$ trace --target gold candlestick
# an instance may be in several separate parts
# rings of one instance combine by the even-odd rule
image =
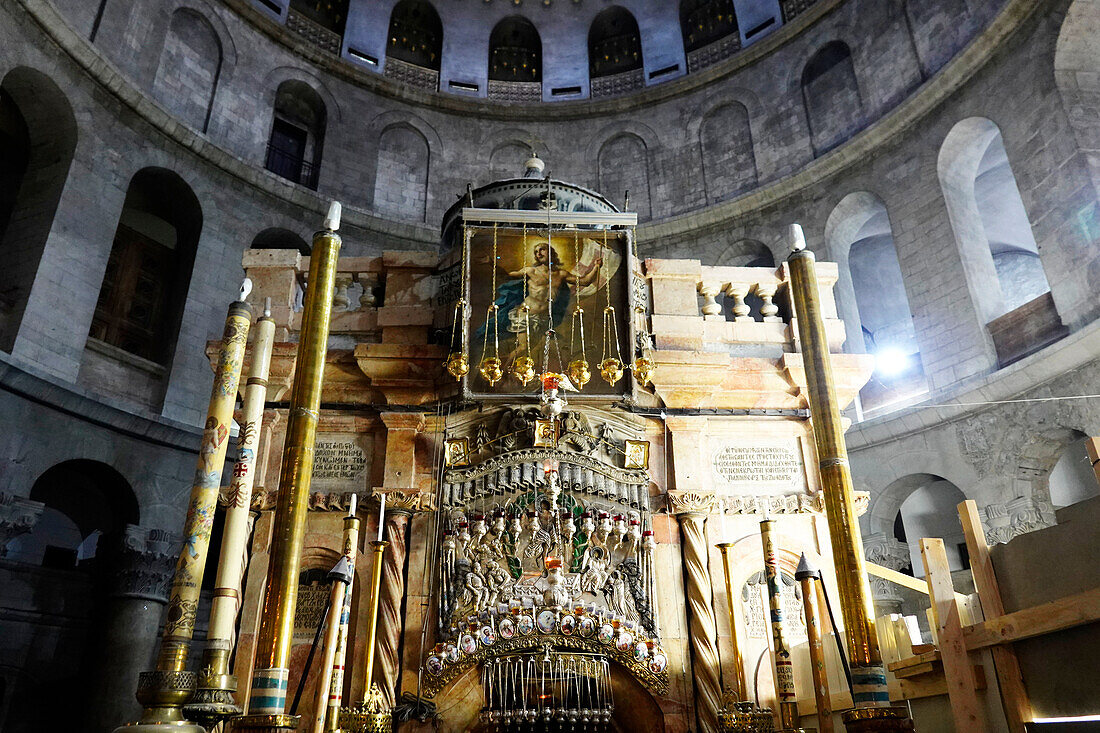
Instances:
[[[229,659],[233,646],[236,620],[240,605],[241,582],[248,552],[249,517],[257,446],[267,391],[267,382],[274,340],[275,324],[270,315],[270,299],[266,301],[264,315],[256,322],[249,375],[244,390],[244,400],[238,438],[238,456],[230,486],[206,645],[195,697],[185,708],[188,718],[202,723],[209,729],[219,721],[242,711],[234,699],[237,688],[237,678],[230,673]]]
[[[820,581],[820,572],[810,566],[804,553],[794,576],[801,586],[807,631],[807,642],[810,658],[811,673],[816,701],[819,733],[833,733],[834,729],[822,638],[820,610],[818,603],[818,585]]]
[[[733,657],[734,675],[729,688],[735,701],[739,702],[748,700],[744,663],[737,635],[736,622],[733,600],[729,550],[733,547],[733,543],[724,542],[717,544],[722,557],[727,603],[732,653]]]
[[[861,535],[854,503],[854,492],[832,372],[827,336],[823,320],[821,298],[813,253],[807,250],[801,227],[796,224],[790,227],[792,252],[787,261],[808,387],[807,393],[813,425],[813,433],[819,461],[819,471],[833,553],[853,682],[853,694],[856,710],[845,714],[844,719],[850,731],[912,730],[912,722],[904,708],[891,707],[884,668],[876,639],[871,594],[866,574]],[[860,708],[883,708],[881,713],[864,711]],[[883,728],[884,721],[895,721],[885,724],[897,727]]]
[[[184,540],[169,593],[169,602],[160,650],[154,671],[141,673],[136,696],[144,708],[140,723],[118,729],[128,731],[159,730],[166,726],[183,733],[203,733],[203,727],[184,722],[182,707],[193,695],[197,685],[197,676],[186,668],[215,512],[252,311],[244,300],[251,288],[251,281],[245,279],[238,301],[229,306],[204,430],[200,446],[195,477],[183,530]]]
[[[334,582],[331,589],[330,608],[323,645],[321,669],[318,677],[313,720],[310,729],[311,733],[337,730],[339,709],[342,699],[343,675],[354,580],[354,572],[357,555],[360,520],[355,514],[357,498],[353,493],[349,514],[344,520],[344,534],[343,538],[344,556],[348,563],[349,579],[347,583]]]
[[[389,733],[392,727],[392,712],[388,707],[384,693],[378,686],[372,684],[378,609],[380,600],[383,554],[388,542],[384,541],[371,541],[371,545],[375,554],[372,572],[372,590],[367,640],[366,681],[363,699],[359,706],[341,709],[339,717],[339,728],[349,733]]]
[[[230,721],[230,730],[275,731],[296,729],[298,717],[285,714],[290,651],[309,492],[314,461],[314,447],[318,422],[337,264],[341,241],[336,232],[339,227],[340,204],[332,203],[323,230],[314,235],[306,294],[280,474],[264,600],[262,604],[248,714]]]

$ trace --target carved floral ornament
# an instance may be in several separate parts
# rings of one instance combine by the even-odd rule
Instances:
[[[717,492],[700,490],[669,490],[668,495],[668,506],[671,513],[679,515],[690,514],[769,515],[825,513],[823,492],[811,494],[799,493],[763,495],[724,495]],[[854,492],[854,500],[857,516],[861,516],[869,509],[869,492]]]
[[[362,492],[312,492],[308,499],[308,507],[310,511],[346,512],[349,508],[352,494],[359,496],[359,506],[363,507],[367,499],[372,497],[376,499],[382,494],[386,494],[387,511],[424,512],[434,511],[436,507],[436,496],[428,491],[401,489],[375,488],[372,493]],[[255,490],[252,495],[250,507],[252,511],[260,512],[275,509],[278,495],[278,491]],[[228,487],[224,487],[219,497],[219,505],[225,507],[229,505]]]

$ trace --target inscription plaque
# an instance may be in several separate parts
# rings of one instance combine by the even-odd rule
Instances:
[[[366,452],[358,443],[350,439],[329,438],[316,440],[312,479],[317,488],[343,488],[352,483],[363,481],[367,463]]]
[[[715,449],[712,456],[713,471],[720,482],[750,491],[771,490],[802,490],[805,486],[803,457],[797,439],[782,443],[762,444],[725,444]]]

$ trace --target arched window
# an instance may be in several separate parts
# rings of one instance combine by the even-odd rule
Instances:
[[[280,84],[276,93],[272,127],[267,152],[265,167],[283,178],[316,190],[317,186],[327,119],[326,107],[319,94],[304,81],[288,80]]]
[[[281,228],[268,228],[256,235],[251,244],[250,249],[282,249],[297,250],[304,256],[309,256],[312,248],[303,237],[289,230]]]
[[[700,129],[700,145],[707,202],[714,203],[729,199],[754,187],[757,181],[757,171],[748,112],[744,105],[735,102],[722,105],[706,114]]]
[[[589,30],[588,44],[590,79],[596,79],[635,71],[639,72],[643,67],[643,61],[640,34],[637,22],[630,12],[620,7],[612,6],[599,13],[594,19]],[[642,74],[638,73],[639,81]]]
[[[181,321],[203,219],[201,207],[190,187],[174,172],[159,168],[145,168],[132,177],[119,219],[90,330],[79,379],[99,392],[158,409],[162,401],[166,366],[171,362]]]
[[[387,58],[395,58],[401,61],[437,71],[439,70],[443,39],[443,27],[438,14],[432,5],[424,0],[402,0],[395,5],[391,14],[387,42]]]
[[[349,0],[290,0],[287,18],[287,27],[324,50],[337,54],[341,53],[342,39],[347,19]]]
[[[42,255],[53,226],[53,220],[70,167],[77,140],[76,121],[69,103],[58,87],[45,74],[20,66],[10,71],[0,84],[0,239],[0,251],[4,259],[4,267],[0,269],[0,350],[10,352],[13,348]]]
[[[826,234],[830,255],[842,264],[846,262],[854,301],[854,313],[850,303],[839,304],[849,332],[849,349],[874,355],[877,363],[872,378],[860,393],[862,407],[866,413],[927,392],[927,386],[909,303],[887,210],[879,197],[867,192],[857,192],[845,196],[832,212],[826,224]]]
[[[802,72],[801,87],[814,150],[817,155],[827,152],[853,135],[862,125],[861,101],[850,50],[843,41],[833,41],[821,48],[807,63]]]
[[[689,53],[727,37],[734,36],[739,40],[739,32],[733,0],[681,0],[680,9],[680,21],[685,50]]]
[[[491,32],[489,46],[489,80],[515,82],[540,82],[542,78],[541,40],[538,31],[531,22],[520,16],[512,16],[499,22]]]
[[[904,536],[908,538],[912,565],[916,577],[925,577],[919,543],[921,538],[941,538],[944,542],[949,565],[952,571],[964,570],[970,567],[964,536],[958,516],[957,505],[967,499],[962,491],[953,483],[938,476],[927,474],[905,476],[896,482],[912,484],[912,490],[901,504],[899,514]]]
[[[987,118],[969,118],[956,124],[944,141],[938,160],[938,171],[946,205],[971,293],[980,317],[989,324],[1002,366],[1064,335],[1050,296],[1050,290],[1025,208],[1010,165],[999,128]],[[1001,318],[1011,313],[1029,320],[1033,338],[1021,339],[1021,323],[1008,323]],[[1009,332],[1002,334],[1006,322]]]
[[[178,117],[192,127],[203,132],[207,130],[222,63],[221,42],[209,22],[197,12],[182,7],[172,14],[153,86],[154,96]]]

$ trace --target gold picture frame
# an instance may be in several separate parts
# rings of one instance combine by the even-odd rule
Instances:
[[[469,465],[470,459],[469,439],[465,437],[460,438],[445,439],[445,465],[448,467],[463,467]]]
[[[558,440],[558,424],[556,419],[552,418],[535,420],[533,445],[536,447],[556,447]]]
[[[624,467],[627,469],[639,469],[646,470],[649,466],[649,450],[650,446],[648,441],[636,440],[628,440],[625,441],[624,458]]]

